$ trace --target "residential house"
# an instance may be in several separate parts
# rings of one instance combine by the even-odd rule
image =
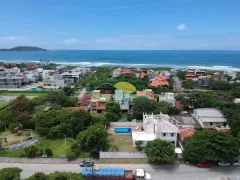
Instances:
[[[173,105],[171,106],[175,106],[175,102],[174,93],[168,92],[164,93],[161,93],[159,96],[159,101],[164,101],[169,103]]]
[[[159,75],[157,73],[150,69],[150,70],[147,71],[147,75],[149,80],[153,79],[156,75]]]
[[[186,81],[187,80],[192,79],[194,79],[195,76],[195,72],[193,71],[188,70],[185,76]]]
[[[155,76],[154,78],[150,80],[152,82],[148,84],[148,86],[153,87],[164,86],[168,86],[169,84],[167,80],[167,77],[164,76],[160,74],[160,75]]]
[[[235,79],[237,77],[237,73],[233,71],[229,70],[225,70],[227,71],[224,71],[223,75],[228,77],[232,77],[230,78]]]
[[[215,108],[197,108],[199,109],[194,109],[194,111],[193,115],[198,121],[202,126],[203,127],[209,126],[213,126],[222,127],[227,125],[227,122],[222,113],[219,109]]]
[[[135,74],[137,78],[145,78],[147,75],[145,72],[141,71],[140,72],[136,72]]]
[[[169,141],[173,143],[175,147],[177,144],[177,134],[179,133],[179,129],[175,125],[170,122],[170,117],[167,115],[162,113],[158,115],[148,114],[143,114],[143,127],[144,131],[142,132],[132,132],[132,134],[133,146],[136,147],[138,143],[136,142],[141,142],[139,143],[142,147],[146,146],[146,145],[148,141],[152,141],[155,139],[159,139]]]
[[[203,128],[196,118],[192,117],[191,115],[185,114],[183,115],[173,115],[169,116],[171,117],[170,123],[171,122],[176,125],[179,129],[188,128],[192,128],[196,130],[202,130]]]
[[[160,71],[160,74],[168,78],[169,78],[171,74],[170,73],[168,70],[164,70]]]
[[[70,85],[77,82],[77,81],[83,77],[83,73],[74,71],[72,70],[65,72],[61,74],[65,82],[65,83]]]
[[[172,74],[174,76],[178,75],[177,74],[177,69],[170,69],[170,74]]]
[[[197,70],[196,68],[194,72],[196,76],[205,76],[206,75],[206,71],[198,69]]]
[[[134,72],[130,69],[123,69],[122,72],[122,74],[126,75],[130,75]]]
[[[27,78],[26,77],[21,75],[17,76],[9,75],[4,76],[0,77],[0,88],[18,88],[24,86],[28,84]]]
[[[211,79],[217,80],[221,80],[222,76],[219,74],[213,74],[215,75],[211,75]]]
[[[240,103],[240,98],[235,98],[234,101],[236,103]]]
[[[40,75],[38,71],[26,71],[22,74],[24,74],[29,82],[34,82],[38,81]]]
[[[62,76],[60,75],[55,75],[53,76],[48,76],[48,78],[44,78],[43,81],[43,87],[46,88],[56,89],[61,88],[66,86],[65,82]]]
[[[184,138],[188,137],[192,137],[195,132],[196,131],[192,128],[180,128],[179,130],[178,139],[181,143],[184,139]]]
[[[122,68],[119,67],[119,68],[114,69],[112,73],[112,77],[114,78],[119,77],[122,73]]]
[[[51,75],[52,77],[55,72],[55,70],[49,70],[43,69],[42,72],[42,78],[45,79],[49,78]]]
[[[21,73],[21,72],[20,68],[16,67],[12,67],[14,68],[8,69],[7,68],[5,72],[10,75],[20,75]]]
[[[152,100],[156,101],[156,99],[154,95],[154,91],[153,93],[152,89],[146,89],[142,91],[137,91],[136,95],[138,96],[136,97],[142,96],[147,97]]]
[[[32,62],[27,62],[26,65],[28,70],[34,70],[38,68],[36,67],[38,67],[36,63]]]
[[[211,76],[209,75],[205,76],[199,76],[196,81],[198,86],[209,86],[210,82],[210,80]]]
[[[101,90],[94,90],[92,93],[91,103],[90,107],[91,105],[91,112],[98,113],[104,113],[106,109],[105,104],[110,101],[113,101],[114,99],[114,94],[109,91],[105,91],[105,92]]]
[[[123,93],[122,90],[115,90],[115,93],[114,98],[115,102],[119,104],[120,106],[121,111],[124,112],[129,112],[131,102],[129,93]]]

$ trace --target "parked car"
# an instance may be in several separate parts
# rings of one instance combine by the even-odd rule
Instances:
[[[196,164],[198,165],[197,166],[200,168],[208,168],[212,166],[212,164],[210,163],[206,163],[200,162]]]
[[[240,166],[240,161],[236,160],[233,162],[233,166]]]
[[[94,161],[92,160],[86,160],[82,161],[79,165],[81,166],[79,167],[90,167],[94,165]]]
[[[219,162],[218,165],[221,166],[230,166],[233,165],[229,162]]]

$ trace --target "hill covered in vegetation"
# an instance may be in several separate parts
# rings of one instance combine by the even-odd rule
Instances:
[[[13,48],[7,49],[0,49],[0,51],[48,51],[48,50],[37,47],[27,46],[18,46]]]

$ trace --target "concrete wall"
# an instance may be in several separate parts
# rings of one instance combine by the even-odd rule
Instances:
[[[115,126],[119,127],[120,126],[124,127],[139,126],[139,128],[143,126],[143,123],[133,122],[110,122],[110,126],[114,127]]]

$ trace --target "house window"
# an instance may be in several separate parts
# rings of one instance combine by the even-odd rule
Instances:
[[[166,136],[166,133],[163,133],[163,136]]]
[[[174,133],[171,133],[172,138],[174,135]]]
[[[213,125],[212,121],[211,123],[210,121],[210,125]]]

